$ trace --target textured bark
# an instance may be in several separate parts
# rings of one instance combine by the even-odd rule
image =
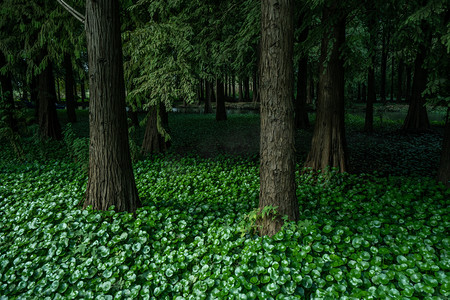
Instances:
[[[123,211],[134,212],[141,204],[139,199],[132,168],[129,147],[128,133],[125,104],[125,89],[123,73],[122,50],[120,31],[119,6],[119,0],[86,0],[86,33],[88,50],[90,87],[90,112],[89,116],[90,126],[89,175],[84,208],[90,205],[97,210],[106,210],[114,204],[116,211]]]
[[[403,95],[403,74],[404,64],[403,60],[400,60],[399,63],[398,68],[397,87],[397,95],[396,93],[397,102],[401,103]]]
[[[403,130],[416,132],[427,131],[430,127],[427,111],[425,105],[425,100],[422,96],[423,91],[426,89],[428,71],[423,65],[426,57],[427,49],[425,45],[421,45],[417,54],[414,66],[414,75],[412,87],[411,100],[406,118],[403,125]]]
[[[161,153],[165,152],[168,148],[169,144],[165,142],[165,138],[159,133],[158,128],[158,108],[154,106],[150,108],[148,113],[145,132],[142,144],[141,153],[145,155],[150,154]],[[161,126],[165,125],[166,121],[161,119]],[[162,115],[160,112],[160,119]]]
[[[447,111],[447,115],[445,129],[443,142],[442,146],[442,150],[440,164],[437,176],[437,180],[441,182],[449,188],[450,188],[450,115],[449,117],[450,111],[450,106]]]
[[[212,110],[211,104],[213,96],[213,91],[211,82],[207,81],[205,81],[206,91],[206,95],[204,111],[205,115],[206,114],[214,112]]]
[[[367,99],[367,91],[366,84],[364,83],[362,84],[361,93],[361,101],[362,103],[366,103]]]
[[[216,121],[223,121],[227,120],[227,116],[226,112],[225,103],[224,84],[222,80],[218,79],[216,83],[217,96],[216,107]]]
[[[340,16],[336,23],[331,27],[331,34],[326,33],[322,39],[320,62],[317,113],[311,148],[304,166],[313,170],[327,170],[328,167],[338,168],[341,172],[345,172],[347,168],[346,153],[346,146],[344,122],[344,63],[341,57],[341,48],[345,41],[345,19],[336,8],[331,8],[325,7],[323,13],[323,20],[327,20],[332,16]],[[330,38],[334,40],[328,62],[325,65],[330,42]]]
[[[59,140],[62,138],[61,128],[56,111],[56,97],[55,82],[53,72],[52,63],[49,61],[46,67],[38,77],[38,96],[37,94],[39,108],[38,109],[38,120],[40,136],[41,138],[45,139],[49,138]],[[46,50],[42,50],[41,57],[42,58],[46,56]]]
[[[307,104],[312,104],[314,99],[314,82],[312,66],[310,65],[307,72],[308,76],[307,85]]]
[[[6,72],[5,74],[0,73],[0,81],[2,92],[2,102],[0,108],[4,108],[6,113],[6,121],[9,127],[14,131],[18,130],[17,122],[14,116],[13,112],[15,108],[13,93],[12,80],[10,72]],[[6,59],[0,50],[0,67],[6,64]]]
[[[73,74],[72,61],[70,55],[66,52],[64,56],[65,79],[65,86],[66,102],[66,106],[67,110],[68,120],[70,123],[74,123],[77,121],[75,109],[74,86],[74,78]]]
[[[395,65],[395,60],[393,55],[391,58],[391,79],[390,96],[390,101],[393,102],[394,100],[394,83]]]
[[[277,207],[277,214],[275,218],[269,217],[263,218],[260,224],[260,234],[272,236],[280,230],[283,223],[282,217],[287,216],[289,220],[297,221],[299,216],[299,209],[295,189],[294,121],[294,115],[292,99],[293,95],[293,37],[294,25],[293,20],[294,0],[262,0],[261,5],[261,22],[262,26],[261,49],[261,67],[260,88],[261,108],[260,173],[260,192],[259,207],[260,211],[267,206]]]

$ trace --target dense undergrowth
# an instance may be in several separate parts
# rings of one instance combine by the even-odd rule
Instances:
[[[243,222],[247,214],[257,206],[259,191],[258,164],[254,156],[244,157],[224,155],[207,158],[194,155],[181,156],[175,153],[151,158],[135,163],[136,183],[144,206],[135,216],[126,213],[102,212],[81,209],[87,176],[58,144],[49,143],[46,147],[36,147],[25,162],[18,163],[8,151],[1,153],[0,164],[0,299],[103,299],[124,298],[185,299],[389,299],[444,299],[450,296],[450,264],[449,253],[450,191],[426,176],[395,176],[381,173],[352,175],[336,174],[315,176],[297,173],[297,195],[300,203],[301,219],[297,224],[288,223],[282,231],[272,238],[255,236]],[[407,170],[412,175],[417,171],[429,175],[427,164]]]

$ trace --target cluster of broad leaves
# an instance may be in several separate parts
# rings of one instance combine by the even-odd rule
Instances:
[[[449,223],[450,191],[428,179],[414,179],[406,177],[379,178],[369,175],[323,175],[297,174],[297,193],[301,208],[301,220],[297,223],[289,223],[272,238],[256,236],[248,232],[242,235],[241,220],[257,206],[259,189],[258,164],[249,160],[226,157],[207,159],[171,155],[139,162],[135,165],[136,181],[144,205],[135,215],[111,211],[101,212],[81,208],[86,179],[77,169],[77,164],[59,161],[10,165],[0,168],[0,299],[68,299],[72,298],[99,299],[142,298],[165,299],[292,299],[300,298],[357,299],[401,298],[408,299],[442,299],[450,296]]]

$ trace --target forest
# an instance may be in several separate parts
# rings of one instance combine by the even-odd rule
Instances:
[[[446,299],[450,298],[450,33],[450,2],[442,0],[194,0],[2,0],[0,10],[0,299]]]

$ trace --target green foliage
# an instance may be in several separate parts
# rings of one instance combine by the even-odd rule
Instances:
[[[245,215],[243,219],[239,225],[241,233],[241,237],[244,237],[248,233],[256,234],[260,227],[259,223],[266,218],[271,218],[274,220],[277,216],[277,206],[266,206],[262,209],[257,208],[252,210],[249,214]]]
[[[66,144],[68,156],[73,159],[77,163],[78,163],[83,172],[87,174],[89,162],[89,138],[83,137],[76,137],[76,136],[71,123],[67,123],[63,131],[63,139],[65,144]]]
[[[32,163],[10,166],[0,174],[0,203],[3,209],[0,218],[0,288],[2,296],[10,298],[44,298],[48,296],[65,298],[118,297],[188,298],[192,297],[241,298],[341,298],[431,297],[444,298],[449,296],[449,220],[448,202],[450,192],[429,178],[415,179],[404,177],[379,178],[368,175],[339,175],[312,178],[309,174],[297,177],[297,194],[301,208],[301,223],[287,222],[282,231],[272,238],[249,235],[241,237],[239,224],[258,203],[258,166],[252,161],[223,157],[217,160],[170,156],[136,163],[136,181],[141,198],[146,206],[137,211],[136,217],[126,213],[81,210],[79,206],[83,198],[85,177],[77,172],[78,164],[65,162]]]

